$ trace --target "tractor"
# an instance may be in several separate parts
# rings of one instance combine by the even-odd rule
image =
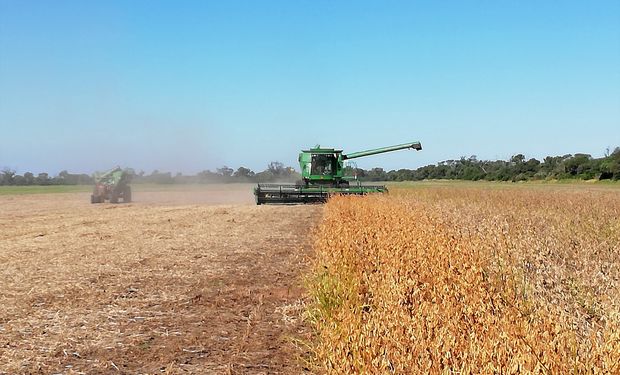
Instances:
[[[131,188],[129,184],[131,180],[132,175],[131,171],[126,169],[124,170],[119,167],[115,168],[103,173],[95,173],[94,176],[95,184],[91,198],[91,203],[103,203],[108,200],[112,203],[119,203],[119,198],[125,203],[131,202]]]

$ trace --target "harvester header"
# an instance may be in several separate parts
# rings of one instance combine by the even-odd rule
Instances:
[[[383,186],[376,186],[362,185],[357,181],[357,186],[351,186],[349,178],[344,176],[344,161],[357,158],[405,149],[414,149],[420,151],[422,147],[420,142],[415,141],[397,145],[344,154],[342,149],[316,147],[301,151],[299,158],[302,180],[294,185],[260,184],[254,190],[257,204],[270,203],[298,203],[321,202],[326,201],[331,194],[350,194],[363,195],[369,193],[378,193],[387,192],[387,188]]]

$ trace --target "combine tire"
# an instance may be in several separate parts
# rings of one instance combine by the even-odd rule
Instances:
[[[91,195],[91,204],[100,203],[100,199],[98,198],[101,198],[95,195]]]
[[[123,202],[125,203],[129,203],[132,201],[131,188],[130,186],[126,186],[123,193]]]
[[[110,203],[115,203],[115,204],[119,202],[119,193],[115,190],[113,190],[111,194],[110,201]]]

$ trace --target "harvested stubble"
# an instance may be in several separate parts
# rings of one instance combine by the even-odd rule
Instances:
[[[402,191],[387,197],[339,197],[328,202],[315,244],[316,256],[310,287],[314,303],[308,314],[318,333],[314,351],[318,372],[341,373],[620,373],[620,194],[616,191],[581,191],[446,189],[435,188],[410,192]]]
[[[165,204],[140,202],[128,205],[90,205],[87,194],[79,195],[68,194],[9,197],[0,197],[0,368],[0,374],[93,374],[258,373],[263,372],[288,374],[301,371],[295,360],[296,348],[289,336],[296,336],[303,327],[293,318],[301,292],[297,276],[305,256],[305,236],[318,207],[258,207],[254,205],[236,205],[218,206],[178,204],[169,201],[170,194],[166,192],[160,195]],[[215,199],[209,190],[208,199]]]

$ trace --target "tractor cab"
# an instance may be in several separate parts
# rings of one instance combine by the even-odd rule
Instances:
[[[326,184],[330,184],[338,183],[342,178],[342,150],[330,148],[322,148],[317,146],[308,150],[303,150],[299,155],[299,159],[301,170],[302,178],[305,184],[311,183]]]
[[[336,157],[332,154],[312,154],[311,169],[311,175],[331,176],[336,169],[336,165],[337,161]]]

